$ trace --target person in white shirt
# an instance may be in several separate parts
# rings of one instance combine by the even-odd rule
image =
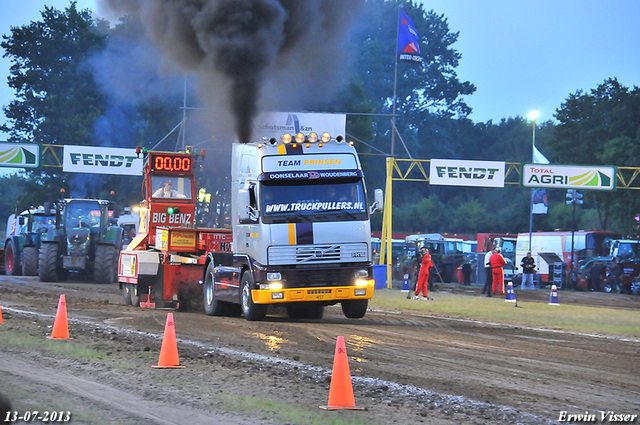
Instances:
[[[157,198],[187,198],[181,194],[177,191],[173,189],[173,184],[172,180],[168,180],[163,183],[163,186],[153,193],[152,197]]]
[[[492,270],[490,262],[490,258],[494,251],[495,250],[489,250],[485,255],[484,260],[484,264],[486,277],[486,281],[481,294],[482,295],[486,294],[487,297],[492,297],[491,290],[492,292]]]

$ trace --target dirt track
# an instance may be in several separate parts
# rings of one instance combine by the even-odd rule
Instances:
[[[235,400],[247,406],[251,397],[308,408],[311,418],[340,418],[372,424],[445,423],[467,424],[502,423],[541,424],[555,422],[562,411],[572,414],[608,412],[640,414],[640,384],[638,380],[640,345],[639,338],[616,338],[519,327],[405,312],[369,311],[363,320],[347,320],[339,307],[327,307],[323,321],[295,320],[270,315],[264,322],[248,322],[241,318],[210,317],[198,312],[174,312],[182,370],[155,370],[167,312],[124,307],[116,285],[99,285],[76,282],[43,285],[36,278],[0,276],[0,298],[6,328],[42,338],[50,334],[60,293],[66,295],[70,330],[73,339],[106,354],[106,359],[81,360],[45,351],[28,351],[14,347],[0,351],[0,392],[23,395],[13,399],[17,410],[34,408],[29,399],[37,400],[41,409],[72,411],[74,423],[179,424],[311,423],[311,419],[293,420],[279,409],[281,416],[236,406]],[[326,405],[336,338],[341,335],[346,339],[356,403],[366,411],[324,412],[316,407]],[[562,292],[563,303],[606,305],[635,309],[640,308],[640,296]],[[519,296],[548,303],[548,291],[526,292]],[[453,286],[440,289],[476,295],[476,291]]]

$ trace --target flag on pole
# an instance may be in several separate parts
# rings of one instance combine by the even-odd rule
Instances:
[[[543,189],[535,189],[533,192],[533,197],[532,214],[547,214],[548,210],[548,205],[547,194],[546,189],[542,188]]]
[[[533,162],[537,164],[549,164],[550,162],[534,145],[533,148]]]
[[[423,59],[421,55],[419,44],[419,37],[411,18],[399,7],[399,18],[397,44],[397,58],[398,62],[418,63],[422,63]]]

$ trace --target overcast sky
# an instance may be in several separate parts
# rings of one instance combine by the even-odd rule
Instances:
[[[515,0],[423,0],[426,10],[432,9],[448,18],[450,32],[460,32],[458,42],[452,45],[462,56],[457,72],[461,80],[473,83],[477,88],[477,92],[465,99],[473,109],[472,120],[498,122],[503,118],[522,116],[533,110],[539,111],[541,120],[553,119],[553,113],[569,95],[580,89],[588,91],[596,87],[609,77],[617,77],[622,84],[628,87],[640,84],[640,55],[637,50],[640,43],[640,0],[539,0],[535,2]],[[7,35],[11,26],[20,26],[41,18],[40,11],[47,5],[62,9],[69,4],[69,0],[1,0],[0,34]],[[14,96],[6,81],[11,63],[3,58],[0,62],[0,105],[7,105]],[[95,10],[96,0],[78,0],[79,7]],[[0,112],[0,123],[7,119]],[[0,140],[6,137],[0,133]]]

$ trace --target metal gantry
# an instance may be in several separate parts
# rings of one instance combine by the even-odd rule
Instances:
[[[380,264],[387,263],[387,287],[391,288],[392,271],[391,267],[392,261],[391,255],[392,237],[392,195],[393,181],[409,181],[430,183],[429,171],[431,159],[402,159],[391,157],[386,157],[386,177],[385,198],[382,228],[380,258]],[[616,189],[640,190],[640,167],[632,167],[618,166],[616,174]],[[505,184],[514,185],[521,185],[522,164],[517,162],[505,162]]]

